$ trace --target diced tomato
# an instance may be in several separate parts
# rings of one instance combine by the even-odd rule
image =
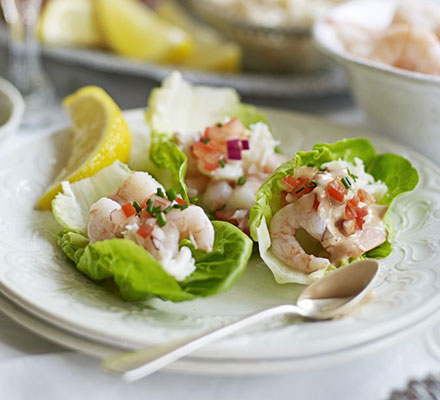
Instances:
[[[196,142],[192,147],[192,151],[194,156],[199,159],[203,161],[206,170],[211,171],[219,167],[220,167],[219,160],[224,156],[222,147],[216,143],[212,140],[207,143],[200,142]]]
[[[316,186],[316,184],[314,185],[310,184],[311,180],[305,177],[300,177],[299,179],[298,177],[299,183],[295,189],[294,192],[295,192],[303,188],[305,189],[301,190],[298,194],[295,194],[295,195],[300,197],[313,191]]]
[[[348,204],[353,207],[357,207],[359,203],[359,198],[356,196],[353,197],[353,198],[348,201]]]
[[[293,191],[298,184],[298,180],[292,176],[289,175],[283,178],[283,182],[286,187],[287,191],[289,192]]]
[[[133,216],[136,215],[136,210],[134,206],[130,203],[127,203],[122,206],[122,209],[126,217],[128,218]]]
[[[354,207],[348,203],[345,208],[344,215],[344,219],[346,220],[355,219],[357,216],[355,207]]]
[[[313,203],[313,208],[315,211],[319,211],[318,210],[320,204],[320,200],[319,202],[317,195],[315,193],[314,205]]]
[[[154,228],[154,225],[150,223],[146,223],[139,227],[139,228],[136,232],[138,235],[145,239],[146,238],[151,234]]]
[[[363,227],[364,221],[364,217],[368,215],[368,208],[366,207],[362,207],[364,208],[357,208],[356,211],[356,222],[359,229],[362,229]]]
[[[186,202],[186,201],[179,197],[178,196],[175,200],[177,204],[182,205],[188,204]]]
[[[362,189],[359,189],[357,193],[357,197],[358,196],[360,201],[367,204],[367,205],[372,204],[375,202],[375,198],[371,194],[366,191]]]
[[[330,197],[334,199],[339,202],[343,202],[344,198],[348,191],[347,190],[339,178],[335,178],[334,180],[330,182],[327,186],[327,191]]]
[[[207,171],[212,171],[218,168],[221,165],[217,162],[218,163],[209,163],[205,162],[203,165],[203,168]]]

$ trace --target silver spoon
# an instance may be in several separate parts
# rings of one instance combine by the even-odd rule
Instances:
[[[348,313],[363,300],[368,293],[377,274],[379,268],[377,262],[373,260],[362,260],[340,268],[309,286],[301,293],[296,305],[288,304],[272,307],[245,317],[239,320],[188,339],[161,346],[152,347],[132,352],[118,354],[104,360],[102,366],[104,370],[122,375],[123,379],[130,382],[143,378],[163,368],[181,358],[207,345],[249,326],[279,315],[295,315],[311,319],[330,319]]]

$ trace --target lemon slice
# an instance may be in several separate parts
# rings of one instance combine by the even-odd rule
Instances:
[[[93,8],[93,0],[49,0],[45,5],[40,16],[38,31],[40,40],[45,43],[59,45],[98,46],[104,43],[102,36],[99,31]]]
[[[103,168],[111,164],[117,159],[123,162],[128,162],[131,146],[131,136],[129,128],[120,109],[108,94],[100,87],[88,86],[81,89],[64,99],[64,105],[70,115],[72,122],[72,132],[71,151],[65,167],[56,178],[48,190],[38,201],[37,208],[42,209],[50,209],[52,200],[61,189],[60,182],[66,180],[73,182],[93,175]]]
[[[191,53],[193,48],[193,41],[189,34],[159,17],[156,13],[137,0],[95,0],[96,13],[100,28],[104,35],[107,45],[119,54],[134,58],[153,61],[174,62],[181,60]]]
[[[156,11],[159,16],[190,34],[195,40],[194,51],[178,63],[181,65],[190,68],[210,71],[223,72],[239,72],[241,65],[241,49],[238,44],[226,40],[217,32],[213,29],[197,21],[186,12],[185,9],[174,0],[161,0],[157,6]]]

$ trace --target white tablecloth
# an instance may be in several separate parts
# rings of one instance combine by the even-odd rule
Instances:
[[[266,399],[335,399],[339,400],[368,399],[386,399],[393,388],[403,387],[410,377],[422,377],[426,374],[440,369],[438,344],[433,339],[439,327],[435,325],[417,327],[399,338],[395,338],[353,360],[335,366],[299,372],[267,376],[242,376],[234,377],[200,376],[160,372],[142,381],[129,385],[114,377],[103,374],[99,369],[99,362],[91,357],[68,351],[34,335],[14,323],[0,312],[0,400],[32,399],[36,400],[83,399],[124,400],[139,399],[160,400],[164,399],[197,400],[216,399],[220,400],[235,399],[245,400]],[[352,124],[361,122],[361,116],[350,107],[324,115],[336,121]],[[39,135],[40,131],[22,131],[1,146],[13,146],[30,135]],[[63,119],[60,115],[59,125]]]

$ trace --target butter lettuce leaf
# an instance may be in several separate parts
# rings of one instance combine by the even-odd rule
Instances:
[[[91,205],[101,198],[113,193],[132,172],[127,166],[119,161],[115,161],[113,164],[101,170],[93,176],[70,184],[68,181],[62,182],[62,192],[58,194],[52,202],[52,211],[55,218],[60,225],[65,229],[71,231],[77,231],[85,234],[87,230],[88,214]]]
[[[98,281],[113,279],[119,289],[122,298],[130,301],[147,299],[152,296],[157,296],[163,299],[178,302],[212,295],[229,289],[243,272],[246,267],[252,251],[252,242],[248,236],[231,224],[214,220],[215,238],[213,251],[209,253],[195,249],[190,241],[182,241],[181,245],[189,247],[195,260],[196,269],[186,280],[179,282],[165,271],[159,262],[154,258],[142,247],[127,239],[111,239],[88,245],[82,249],[82,255],[78,258],[75,254],[71,256],[70,250],[72,246],[66,246],[62,249],[77,265],[78,270],[93,280]]]
[[[89,243],[89,238],[80,232],[70,231],[61,231],[58,235],[57,243],[62,250],[68,258],[77,264],[84,253],[85,249]]]
[[[190,248],[196,263],[196,270],[181,283],[184,290],[196,295],[201,295],[205,296],[217,293],[232,287],[244,270],[252,253],[253,245],[252,240],[244,233],[239,229],[229,223],[220,221],[212,221],[215,232],[215,238],[213,251],[209,253],[195,249],[193,244],[188,240],[182,241],[181,245],[184,245]]]
[[[274,171],[256,193],[256,203],[252,208],[250,214],[250,229],[252,238],[259,243],[261,257],[271,269],[278,283],[294,282],[301,283],[305,280],[310,282],[314,277],[312,273],[308,275],[301,273],[301,277],[291,274],[292,269],[272,254],[270,250],[270,236],[268,230],[273,215],[281,208],[280,201],[280,194],[283,189],[282,181],[285,176],[293,174],[296,168],[306,165],[312,165],[319,167],[325,163],[340,159],[351,162],[356,158],[362,159],[366,171],[376,179],[382,181],[388,188],[387,194],[380,203],[390,206],[396,197],[415,188],[418,182],[418,173],[408,160],[398,155],[389,153],[378,155],[369,140],[362,138],[345,139],[331,144],[324,143],[315,144],[311,151],[296,153],[293,159],[287,161]],[[384,217],[384,222],[389,234],[387,242],[365,254],[365,256],[373,258],[383,258],[389,255],[391,251],[391,242],[394,237],[394,231],[389,214],[393,207],[390,207]],[[262,224],[266,225],[266,229],[263,229]]]
[[[154,175],[168,190],[171,186],[186,199],[187,195],[186,185],[184,181],[187,164],[187,157],[179,148],[172,138],[177,131],[181,136],[192,135],[196,132],[203,132],[205,128],[228,118],[238,117],[246,127],[258,122],[266,122],[264,115],[253,106],[241,103],[238,93],[233,88],[222,88],[194,85],[184,80],[180,72],[174,72],[162,82],[162,86],[153,90],[148,101],[148,107],[145,115],[147,123],[151,130],[151,137],[150,158],[156,166],[147,171]]]
[[[165,135],[157,135],[151,146],[150,157],[155,165],[155,169],[149,171],[151,174],[159,178],[161,182],[166,189],[173,188],[179,193],[181,194],[184,200],[189,201],[187,193],[187,187],[185,183],[185,179],[187,167],[187,157],[179,148],[175,143],[167,139]]]

